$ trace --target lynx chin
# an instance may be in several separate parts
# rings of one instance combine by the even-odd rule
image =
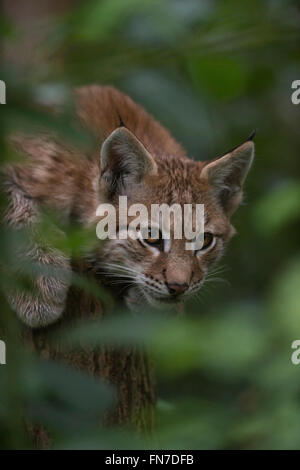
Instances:
[[[11,143],[20,154],[21,160],[4,168],[2,174],[3,186],[8,202],[4,221],[11,230],[22,228],[33,234],[42,208],[54,210],[66,224],[75,222],[85,229],[94,230],[103,216],[96,213],[100,203],[114,205],[117,222],[126,216],[129,225],[135,216],[129,210],[130,206],[141,203],[151,215],[151,205],[189,206],[190,227],[195,226],[195,207],[204,205],[204,226],[201,233],[202,243],[194,249],[186,249],[187,237],[176,238],[175,215],[170,217],[169,238],[162,237],[163,228],[158,218],[155,232],[151,231],[151,219],[143,228],[138,237],[118,237],[97,242],[97,246],[84,256],[83,262],[99,281],[111,289],[115,297],[126,303],[131,309],[140,310],[146,305],[159,306],[166,303],[182,303],[200,289],[215,263],[220,259],[229,240],[235,232],[230,219],[242,200],[242,188],[254,156],[253,133],[245,142],[221,156],[210,161],[194,161],[187,156],[185,151],[163,127],[141,107],[124,94],[112,87],[90,86],[75,90],[76,117],[95,137],[95,149],[85,154],[66,146],[47,136],[12,136]],[[32,327],[47,326],[62,317],[72,276],[71,260],[69,255],[43,243],[33,242],[17,254],[23,261],[23,265],[37,263],[41,271],[32,275],[32,289],[24,291],[20,288],[8,289],[7,296],[13,309],[26,324]],[[127,196],[128,209],[126,214],[119,203],[119,196]],[[116,224],[118,235],[125,227]]]

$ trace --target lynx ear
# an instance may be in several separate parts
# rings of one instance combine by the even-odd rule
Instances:
[[[124,127],[119,127],[110,134],[103,144],[101,150],[101,178],[109,193],[111,194],[124,192],[134,184],[141,182],[146,175],[153,175],[157,173],[157,167],[155,161],[143,145],[129,130]]]
[[[252,163],[254,156],[254,144],[250,139],[244,143],[225,155],[213,161],[206,164],[202,170],[201,177],[207,180],[212,187],[214,193],[218,198],[225,211],[229,216],[236,210],[242,199],[242,187]]]

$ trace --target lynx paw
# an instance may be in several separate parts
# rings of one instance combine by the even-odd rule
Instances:
[[[57,255],[53,258],[53,250],[51,254],[47,253],[40,264],[42,270],[44,269],[45,273],[32,278],[30,284],[30,289],[25,290],[19,287],[17,287],[9,292],[8,299],[11,306],[21,320],[27,325],[33,328],[44,327],[57,321],[62,315],[64,311],[69,287],[71,283],[72,272],[69,260],[61,254]],[[52,270],[47,276],[47,268]]]

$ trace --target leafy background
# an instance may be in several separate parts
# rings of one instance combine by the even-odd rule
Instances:
[[[111,83],[131,95],[167,127],[195,159],[213,158],[243,141],[257,127],[256,159],[247,182],[245,202],[233,219],[238,232],[222,262],[223,270],[219,275],[225,282],[210,282],[204,287],[201,302],[190,301],[185,318],[159,317],[153,311],[138,318],[117,315],[96,329],[87,324],[74,333],[74,339],[97,345],[113,341],[126,344],[146,343],[156,358],[158,381],[157,432],[154,438],[146,440],[130,429],[103,431],[96,426],[99,415],[112,403],[114,391],[106,385],[59,364],[43,361],[23,350],[18,339],[19,324],[1,296],[0,320],[8,346],[8,365],[0,367],[0,448],[30,448],[23,426],[23,417],[32,415],[53,430],[57,448],[129,448],[148,447],[181,449],[262,448],[300,448],[300,368],[291,363],[291,342],[300,337],[299,158],[299,108],[291,103],[291,82],[300,78],[299,31],[300,9],[297,0],[244,0],[184,0],[115,0],[30,2],[2,2],[0,25],[2,40],[1,79],[7,83],[7,104],[0,109],[1,161],[15,158],[6,148],[4,136],[12,130],[29,131],[38,127],[56,132],[78,146],[86,144],[86,137],[73,127],[68,111],[60,117],[48,113],[45,106],[67,103],[71,87],[91,83]],[[1,284],[16,281],[11,273],[16,247],[23,241],[1,228]],[[65,249],[79,251],[85,235],[73,230],[68,233]]]

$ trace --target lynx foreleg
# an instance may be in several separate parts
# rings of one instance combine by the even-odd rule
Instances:
[[[63,253],[56,249],[45,246],[40,246],[35,243],[30,243],[31,246],[16,253],[19,274],[23,275],[22,264],[26,268],[27,266],[35,266],[36,268],[30,278],[30,289],[23,290],[20,286],[9,288],[7,294],[8,300],[12,308],[23,322],[33,328],[46,326],[58,320],[62,315],[65,308],[65,304],[69,287],[71,282],[71,267],[69,258]],[[38,209],[36,201],[28,196],[18,185],[13,183],[7,186],[8,208],[5,215],[5,220],[7,225],[14,229],[27,229],[32,230],[37,219]],[[31,267],[27,271],[31,271]]]

